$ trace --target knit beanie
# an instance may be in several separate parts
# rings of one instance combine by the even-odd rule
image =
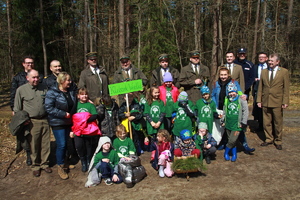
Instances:
[[[184,91],[183,91],[179,94],[178,99],[179,100],[177,101],[182,102],[188,101],[188,94]]]
[[[207,131],[208,128],[207,123],[203,122],[200,122],[198,125],[198,129],[206,129]]]
[[[192,137],[192,136],[191,132],[187,129],[185,129],[180,132],[180,137],[182,140],[183,141],[189,139],[193,138]]]
[[[210,94],[210,89],[206,86],[202,86],[200,91],[201,91],[202,96],[203,95],[206,94]]]
[[[173,82],[173,80],[172,76],[170,72],[165,72],[163,77],[163,81],[166,82]]]
[[[106,143],[108,143],[106,142],[110,143],[112,149],[112,145],[111,140],[109,137],[105,136],[101,137],[100,138],[98,146],[100,147],[101,150],[102,148],[102,146]]]
[[[227,90],[228,93],[232,92],[236,92],[237,94],[237,86],[232,82],[231,81],[228,85]]]

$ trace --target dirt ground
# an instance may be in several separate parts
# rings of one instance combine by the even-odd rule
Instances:
[[[15,143],[13,137],[7,132],[2,131],[7,128],[8,120],[1,116],[10,112],[8,106],[1,106],[0,111],[1,134],[0,141],[0,199],[7,199],[70,199],[74,200],[79,199],[154,199],[226,199],[300,199],[300,175],[299,171],[300,159],[300,150],[299,146],[300,142],[299,131],[300,125],[299,120],[300,114],[300,110],[287,110],[284,114],[284,126],[283,149],[282,151],[277,150],[274,146],[262,147],[260,145],[263,137],[261,133],[255,134],[248,129],[247,134],[249,145],[257,149],[252,156],[239,151],[237,162],[234,163],[223,159],[223,151],[218,151],[216,158],[210,165],[206,165],[207,170],[200,173],[191,173],[189,182],[184,175],[176,175],[171,178],[162,178],[158,177],[157,172],[153,170],[149,163],[150,153],[146,153],[141,156],[143,166],[146,168],[148,176],[143,180],[132,188],[128,189],[124,184],[106,186],[103,182],[98,186],[90,188],[85,188],[84,184],[88,175],[80,171],[80,163],[77,163],[76,168],[70,171],[68,180],[61,180],[57,173],[57,168],[54,164],[55,159],[53,153],[51,155],[51,166],[53,166],[53,174],[48,174],[43,171],[40,177],[33,177],[31,169],[25,163],[25,153],[23,152],[17,155],[14,154]],[[255,126],[253,119],[250,115],[248,125]]]

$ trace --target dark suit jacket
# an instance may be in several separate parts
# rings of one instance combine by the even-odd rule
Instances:
[[[258,89],[257,98],[257,102],[262,104],[263,107],[281,107],[283,103],[284,104],[289,104],[289,83],[290,85],[289,77],[289,73],[287,69],[278,66],[278,70],[272,82],[272,84],[270,84],[269,77],[269,70],[267,69],[262,70]]]

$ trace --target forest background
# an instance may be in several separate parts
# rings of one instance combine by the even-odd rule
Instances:
[[[197,49],[201,51],[201,62],[211,68],[211,76],[215,75],[217,67],[223,64],[225,51],[231,50],[235,52],[238,48],[243,47],[248,48],[248,60],[256,63],[256,54],[261,51],[269,53],[279,53],[282,58],[281,64],[290,70],[292,74],[299,68],[298,60],[300,60],[300,39],[299,29],[300,4],[298,0],[183,0],[55,0],[0,0],[0,57],[2,61],[2,68],[0,72],[0,83],[9,83],[14,74],[22,70],[21,64],[23,55],[31,55],[35,57],[36,68],[46,76],[49,72],[49,63],[54,59],[60,60],[64,70],[70,73],[76,82],[86,63],[85,54],[90,51],[97,51],[100,65],[105,66],[110,78],[119,66],[119,56],[125,53],[129,54],[135,66],[139,68],[149,77],[152,70],[158,66],[158,54],[167,53],[171,56],[171,65],[179,69],[189,63],[188,52]]]

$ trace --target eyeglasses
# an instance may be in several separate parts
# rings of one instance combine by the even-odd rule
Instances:
[[[33,65],[35,63],[33,62],[23,62],[28,65],[30,64]]]

